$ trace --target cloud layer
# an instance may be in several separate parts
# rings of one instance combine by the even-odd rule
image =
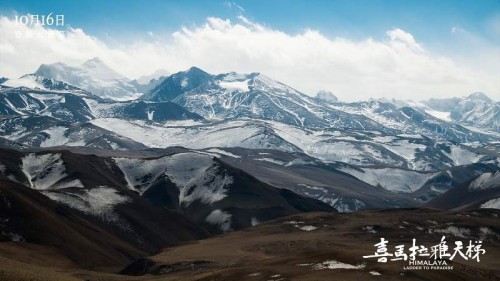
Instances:
[[[409,33],[398,28],[387,31],[387,37],[381,40],[368,39],[355,41],[344,38],[329,38],[317,31],[308,29],[298,34],[289,34],[248,20],[241,15],[236,22],[217,18],[208,18],[203,25],[191,28],[183,27],[173,34],[163,37],[151,34],[148,41],[139,40],[132,44],[111,46],[79,29],[70,28],[64,31],[19,25],[7,17],[0,18],[0,76],[15,77],[35,71],[40,64],[60,61],[72,65],[81,63],[90,58],[98,56],[114,69],[132,78],[151,73],[160,68],[174,72],[196,66],[213,73],[234,71],[241,72],[261,72],[311,95],[322,89],[331,91],[344,100],[357,100],[381,97],[404,99],[421,99],[462,95],[477,91],[483,91],[498,100],[500,96],[500,51],[498,46],[487,48],[491,53],[471,54],[465,59],[453,58],[431,53]]]

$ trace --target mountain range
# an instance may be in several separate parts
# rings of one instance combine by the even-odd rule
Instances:
[[[463,238],[467,234],[497,246],[500,229],[494,225],[500,206],[500,104],[481,92],[462,97],[411,101],[381,99],[353,102],[342,102],[330,91],[320,91],[314,98],[258,72],[210,74],[196,67],[172,74],[162,70],[131,81],[95,57],[77,67],[59,63],[41,65],[36,72],[14,79],[0,78],[0,242],[0,260],[0,279],[17,280],[22,276],[46,274],[50,280],[71,280],[75,277],[99,281],[104,273],[109,280],[123,280],[124,275],[163,276],[184,279],[193,277],[232,280],[244,275],[250,280],[278,280],[279,275],[324,278],[332,248],[347,259],[341,264],[357,268],[355,273],[341,273],[347,278],[362,278],[383,273],[397,278],[401,272],[369,266],[369,272],[350,264],[359,261],[360,244],[373,245],[375,235],[384,235],[392,240],[418,235],[431,242],[445,234]],[[486,276],[494,266],[491,258],[474,271],[462,270],[459,276],[451,272],[448,277],[461,280],[471,276]],[[433,278],[432,274],[423,273],[414,278]]]
[[[131,81],[110,68],[101,59],[95,58],[77,67],[70,67],[61,63],[43,65],[33,74],[28,74],[16,79],[4,79],[0,91],[0,146],[28,152],[46,148],[97,149],[128,152],[173,147],[182,147],[224,159],[269,184],[320,200],[341,211],[349,211],[376,206],[392,207],[422,204],[485,173],[493,173],[499,169],[499,104],[482,93],[475,93],[463,98],[436,99],[420,102],[381,99],[348,103],[339,101],[331,92],[321,91],[313,98],[260,73],[241,74],[233,72],[213,75],[195,67],[167,76],[161,71],[152,76]],[[252,167],[255,161],[281,173],[288,173],[298,167],[313,167],[319,171],[314,178],[301,176],[287,184],[268,179],[278,175]],[[366,197],[367,191],[354,188],[353,180],[370,189],[384,191],[370,198]],[[140,84],[151,89],[141,95],[136,85],[149,80],[150,84]],[[338,175],[345,175],[354,179],[346,182]],[[319,179],[333,177],[330,182]]]

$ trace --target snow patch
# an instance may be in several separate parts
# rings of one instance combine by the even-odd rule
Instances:
[[[282,223],[284,224],[288,224],[293,225],[302,224],[305,222],[303,221],[297,221],[294,220],[290,221],[286,221]]]
[[[465,165],[474,163],[478,162],[478,160],[484,155],[477,154],[469,150],[465,147],[457,145],[452,145],[450,148],[451,152],[449,154],[445,151],[442,152],[451,159],[455,164],[456,165]]]
[[[1,235],[8,238],[11,242],[24,242],[25,240],[22,236],[16,233],[10,232],[6,232],[2,230]]]
[[[365,230],[370,233],[377,233],[377,231],[375,230],[373,225],[370,225],[362,227],[363,230]]]
[[[226,90],[226,92],[232,92],[236,91],[243,92],[247,92],[249,91],[249,87],[248,84],[250,80],[251,79],[246,79],[248,80],[240,81],[223,81],[225,80],[219,81],[218,85]]]
[[[432,116],[445,121],[451,122],[452,120],[450,116],[451,114],[451,112],[447,112],[432,110],[425,110],[425,114],[426,113]]]
[[[220,228],[223,232],[227,232],[231,230],[231,214],[227,213],[227,212],[217,209],[213,211],[206,217],[205,221],[211,224],[219,226]]]
[[[70,141],[69,140],[65,135],[66,130],[67,128],[59,126],[58,126],[42,131],[45,133],[49,134],[49,138],[44,140],[40,145],[40,147],[48,147],[61,146],[66,144]]]
[[[282,161],[270,158],[269,158],[263,157],[265,158],[259,158],[254,160],[261,161],[263,161],[273,163],[279,165],[285,165],[286,163]]]
[[[251,220],[251,224],[252,226],[256,226],[256,225],[260,224],[260,222],[256,217],[252,217]]]
[[[334,260],[329,260],[313,265],[313,269],[317,270],[330,269],[363,269],[367,266],[365,264],[361,264],[355,265],[344,263]]]
[[[498,171],[494,173],[484,173],[482,174],[472,182],[469,186],[469,190],[483,190],[493,188],[500,188],[500,171]]]
[[[129,197],[119,194],[115,189],[108,187],[102,186],[99,187],[75,193],[64,192],[44,191],[43,194],[55,201],[63,204],[89,215],[99,217],[105,221],[112,222],[120,222],[120,219],[114,210],[116,205],[125,203],[131,201]]]
[[[241,158],[241,156],[236,155],[221,149],[213,148],[206,150],[213,153],[215,153],[220,154],[235,158]]]
[[[389,191],[406,193],[414,192],[418,190],[432,177],[438,173],[422,173],[415,171],[390,168],[374,169],[368,168],[364,168],[360,171],[355,169],[341,167],[340,170],[352,175],[361,180],[371,185],[376,186],[380,185],[380,186]]]
[[[500,209],[500,198],[494,198],[496,199],[492,199],[484,203],[479,207],[481,208],[487,208],[496,209]]]
[[[147,114],[148,121],[149,119],[150,121],[153,120],[154,114],[156,112],[152,111],[148,111]]]
[[[20,87],[25,87],[33,89],[47,90],[42,84],[37,81],[36,80],[36,76],[31,75],[27,75],[17,79],[10,79],[4,82],[2,85],[15,88]]]
[[[303,226],[299,228],[301,230],[306,231],[310,232],[308,231],[313,231],[317,229],[319,227],[317,227],[310,225],[305,225],[307,226]]]
[[[466,238],[470,237],[471,231],[470,229],[453,226],[448,226],[447,228],[443,229],[433,229],[435,230],[430,229],[429,228],[428,233],[436,233],[453,235],[453,236],[462,238]]]
[[[182,88],[186,88],[188,86],[189,82],[188,78],[186,77],[184,77],[181,82],[181,86]]]
[[[211,204],[226,197],[226,191],[225,187],[229,185],[233,182],[231,176],[225,174],[225,172],[220,170],[218,163],[214,162],[212,157],[203,154],[195,153],[180,153],[174,155],[153,159],[114,158],[115,162],[122,171],[128,184],[129,188],[139,191],[141,195],[157,180],[164,176],[168,177],[179,189],[179,203],[188,205],[196,200],[200,200],[204,203]]]
[[[79,179],[68,180],[64,180],[67,176],[65,172],[65,166],[61,158],[61,154],[50,154],[52,153],[37,155],[33,153],[22,158],[21,168],[28,181],[29,186],[34,189],[40,190],[59,189],[70,187],[84,187]]]

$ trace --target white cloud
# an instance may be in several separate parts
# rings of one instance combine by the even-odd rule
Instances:
[[[415,41],[413,35],[402,30],[398,28],[392,30],[390,30],[386,32],[392,42],[390,43],[396,44],[401,43],[405,45],[405,47],[418,51],[423,51],[422,47]]]
[[[431,97],[464,95],[476,91],[484,91],[495,99],[500,99],[500,53],[497,45],[487,49],[488,53],[479,55],[471,52],[466,60],[437,55],[428,50],[409,33],[398,28],[387,31],[387,39],[379,40],[368,38],[359,42],[344,38],[329,38],[315,30],[307,29],[297,34],[289,34],[251,21],[240,15],[237,22],[209,17],[203,25],[189,28],[183,27],[169,36],[163,37],[155,34],[154,38],[150,37],[151,42],[138,41],[133,44],[110,47],[97,38],[87,35],[82,29],[69,29],[64,32],[37,27],[31,28],[19,25],[5,17],[0,19],[0,75],[12,77],[35,71],[39,64],[60,61],[70,64],[78,64],[97,55],[115,69],[132,78],[151,73],[157,69],[164,68],[172,72],[186,69],[194,65],[213,73],[233,71],[244,72],[261,72],[311,95],[322,89],[330,90],[342,100],[357,100],[376,97],[423,99]],[[26,38],[23,34],[29,31],[39,34],[36,38]]]

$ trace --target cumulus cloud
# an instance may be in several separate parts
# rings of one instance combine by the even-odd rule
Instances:
[[[208,18],[203,25],[192,27],[183,27],[167,37],[156,35],[147,42],[139,40],[132,44],[111,47],[80,29],[69,29],[62,31],[18,25],[12,20],[5,17],[0,18],[0,41],[0,75],[12,77],[35,71],[39,64],[61,61],[70,64],[78,64],[90,58],[98,56],[116,70],[131,78],[151,73],[162,67],[172,72],[186,69],[194,65],[213,73],[234,71],[243,72],[261,72],[313,96],[318,90],[330,90],[342,100],[358,100],[376,97],[423,99],[431,97],[464,95],[476,91],[483,91],[498,99],[500,92],[499,64],[500,58],[497,45],[490,49],[489,58],[490,63],[481,64],[486,54],[481,54],[475,62],[467,64],[458,59],[435,54],[428,50],[408,32],[398,28],[387,31],[387,37],[380,40],[369,38],[357,41],[339,37],[330,38],[315,30],[308,29],[296,34],[290,34],[252,21],[240,15],[235,23],[227,19]],[[25,36],[26,31],[39,34],[31,38]]]

